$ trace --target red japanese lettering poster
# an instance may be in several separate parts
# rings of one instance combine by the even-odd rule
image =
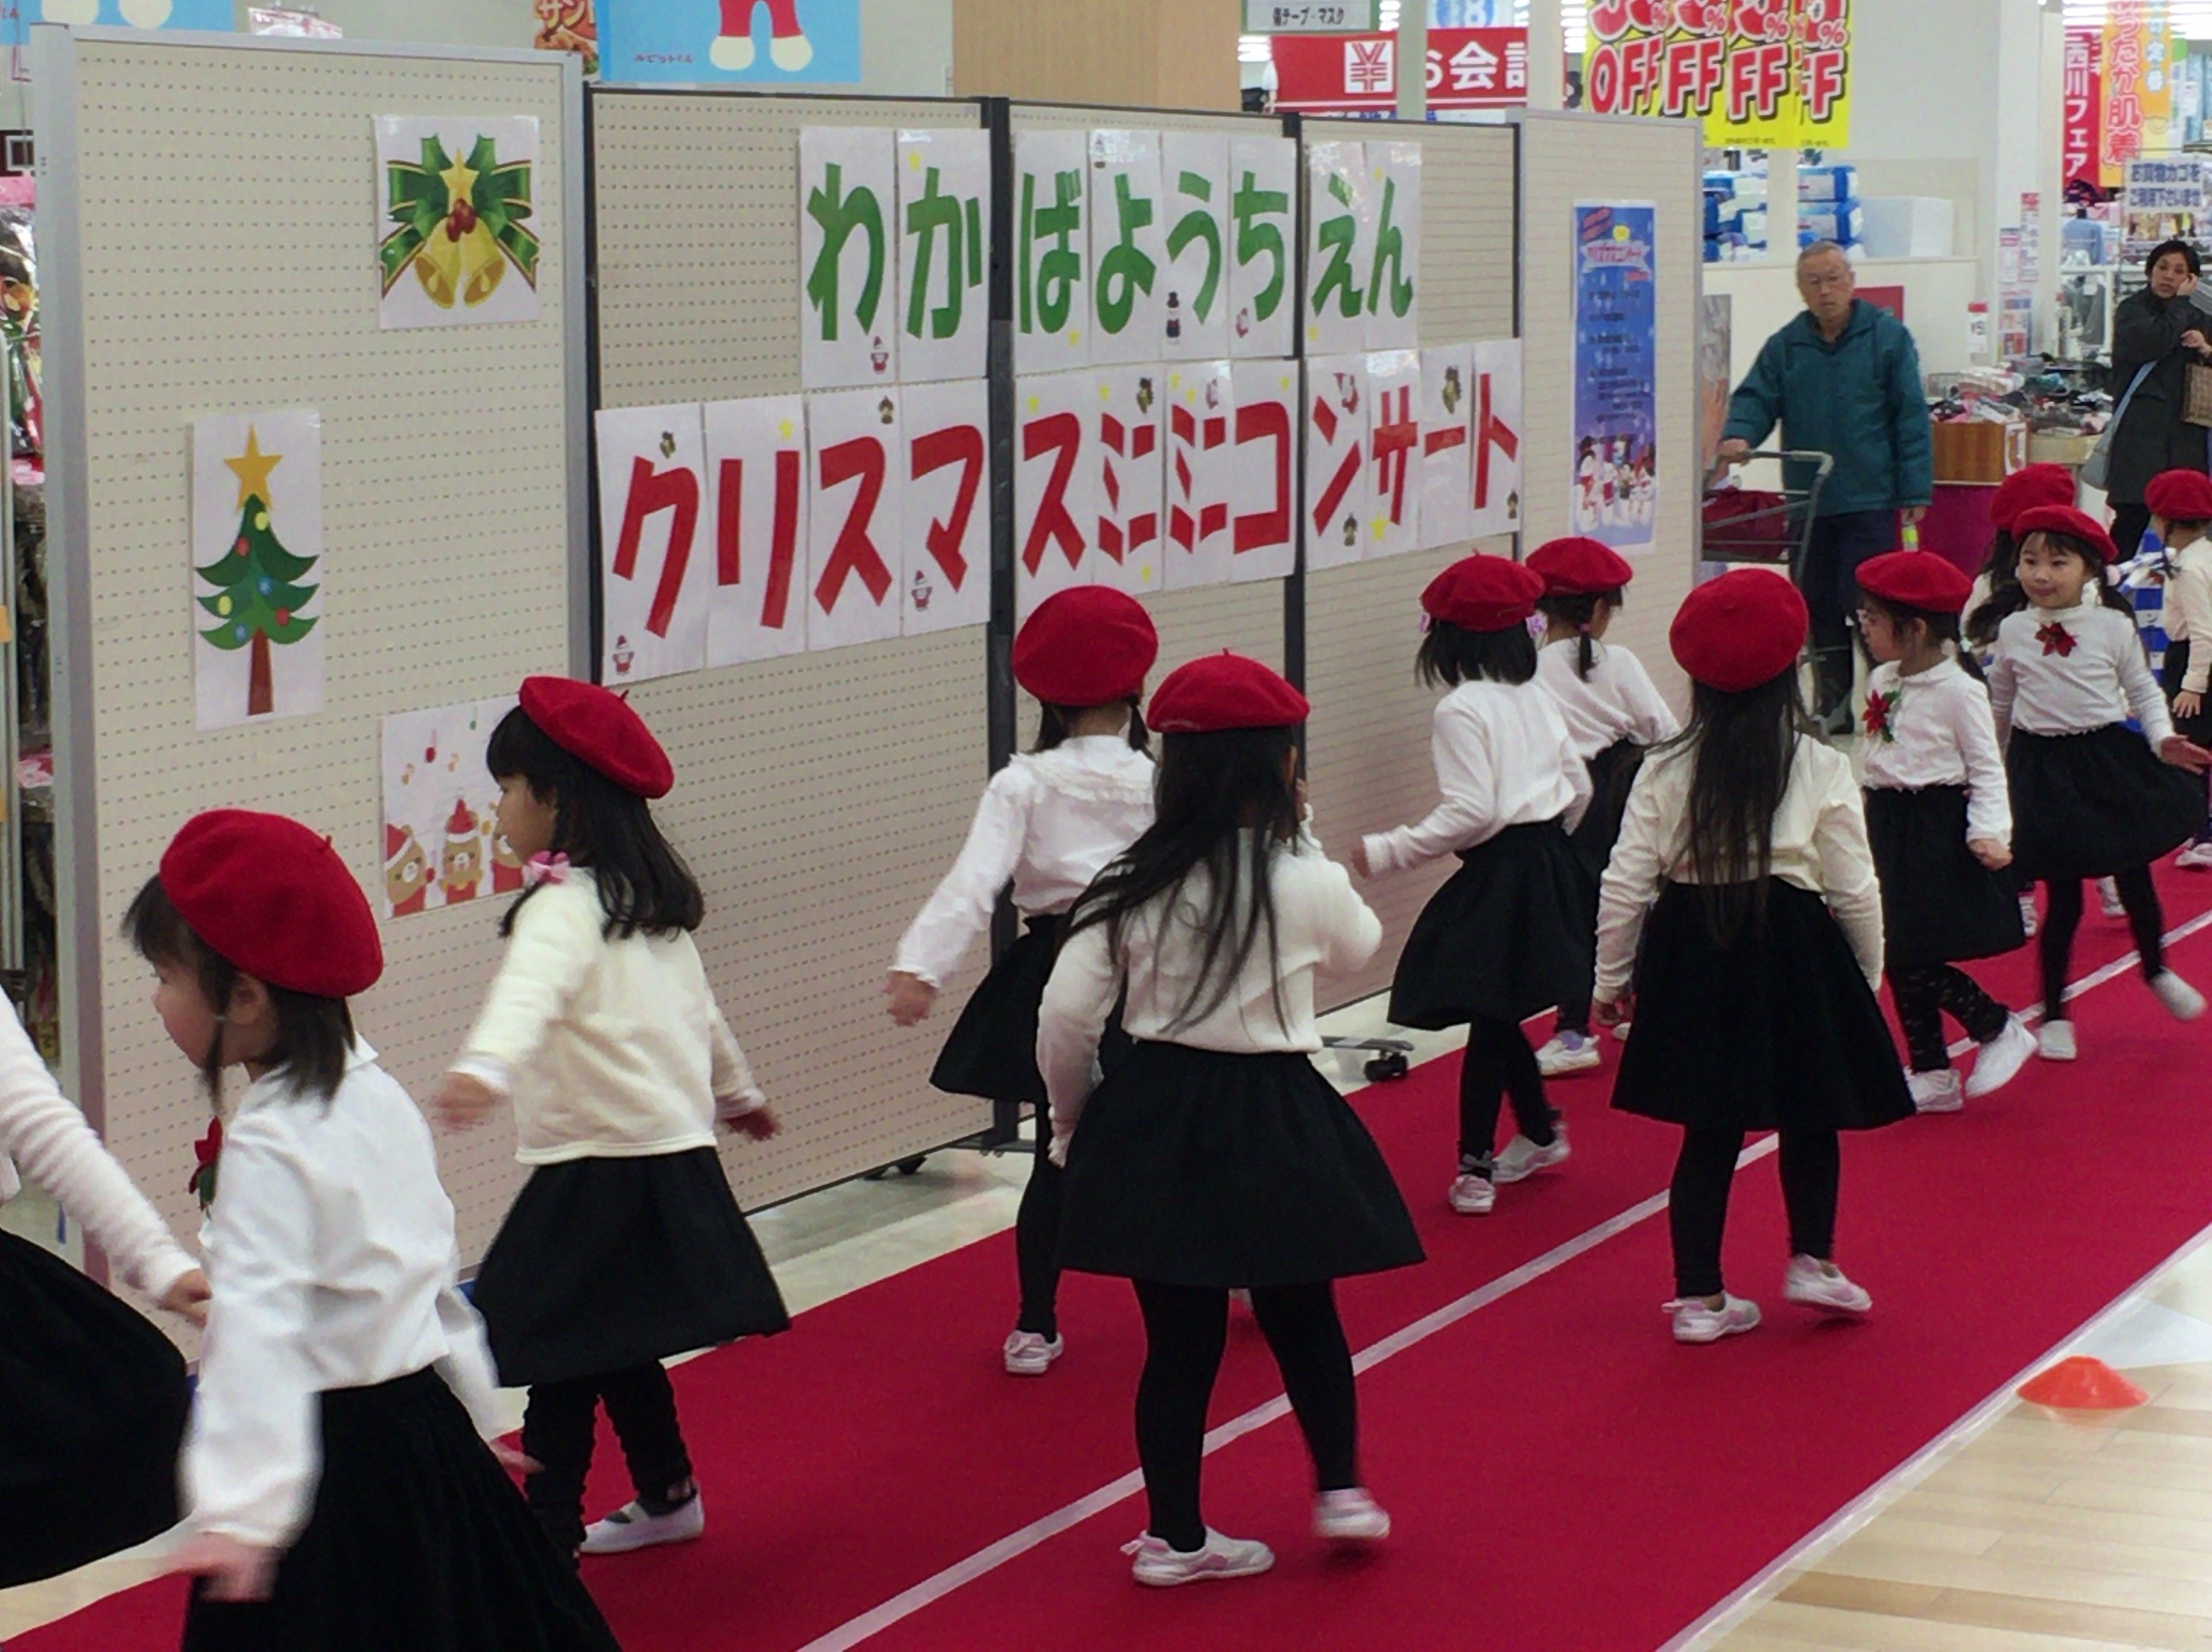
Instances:
[[[1295,526],[1299,501],[1295,482],[1298,378],[1295,361],[1237,363],[1233,375],[1235,411],[1231,439],[1233,456],[1231,495],[1231,581],[1243,582],[1287,577],[1296,568]]]
[[[1097,581],[1136,595],[1161,589],[1164,574],[1164,370],[1154,366],[1103,368],[1097,375],[1095,408],[1096,442],[1090,453],[1096,465],[1097,533],[1093,569]]]
[[[1348,354],[1308,358],[1304,405],[1307,457],[1304,502],[1308,570],[1318,570],[1359,561],[1362,553],[1364,529],[1372,506],[1368,479],[1369,403],[1366,355]]]
[[[713,586],[708,621],[707,663],[712,668],[802,653],[806,646],[806,426],[805,402],[796,395],[711,404],[702,410]]]
[[[704,669],[714,569],[704,533],[705,471],[700,407],[695,404],[602,410],[596,415],[601,517],[604,682],[617,685]]]
[[[1015,540],[1018,618],[1025,618],[1045,598],[1066,589],[1097,583],[1092,548],[1099,517],[1097,465],[1090,461],[1087,424],[1097,399],[1096,376],[1088,371],[1023,378],[1017,384]]]
[[[905,464],[898,390],[877,388],[816,396],[809,400],[808,647],[818,649],[888,639],[900,635],[905,550],[902,509]]]
[[[907,458],[903,510],[906,552],[902,632],[908,636],[988,622],[990,604],[989,527],[988,494],[988,385],[980,380],[906,387],[902,423]]]

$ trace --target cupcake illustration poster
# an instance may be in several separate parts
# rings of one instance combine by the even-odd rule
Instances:
[[[522,888],[522,869],[497,832],[493,817],[499,789],[486,769],[485,753],[491,732],[517,701],[511,697],[387,716],[382,728],[383,811],[381,842],[383,910],[389,918],[416,915],[431,909],[511,893]]]

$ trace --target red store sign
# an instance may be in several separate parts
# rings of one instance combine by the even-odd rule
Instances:
[[[1395,112],[1398,89],[1398,38],[1390,33],[1342,35],[1277,35],[1271,47],[1278,78],[1277,108],[1320,114]],[[1428,107],[1438,111],[1522,106],[1528,103],[1528,31],[1520,27],[1465,29],[1431,28],[1428,33],[1426,77]]]

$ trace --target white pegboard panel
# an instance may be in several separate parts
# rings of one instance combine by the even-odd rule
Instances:
[[[212,805],[258,807],[290,813],[326,832],[372,891],[381,878],[380,726],[385,714],[508,693],[528,671],[566,669],[571,638],[571,337],[581,341],[580,245],[568,207],[581,86],[563,63],[84,35],[42,30],[39,149],[49,184],[40,223],[48,348],[50,500],[54,503],[64,932],[66,1067],[121,1160],[182,1234],[198,1224],[186,1183],[207,1107],[148,1003],[149,972],[116,935],[123,911],[184,819]],[[190,430],[195,416],[305,407],[322,415],[326,704],[321,714],[205,734],[196,729],[191,610]],[[532,226],[543,240],[538,320],[508,325],[386,332],[378,326],[374,118],[390,113],[532,115],[541,124]],[[387,925],[386,978],[357,1004],[362,1030],[397,1077],[422,1096],[456,1052],[501,953],[489,902]],[[467,1256],[479,1254],[517,1181],[509,1127],[440,1140]]]
[[[1522,240],[1522,330],[1524,337],[1525,522],[1530,544],[1571,531],[1569,501],[1573,422],[1573,205],[1578,201],[1656,201],[1658,447],[1661,477],[1654,550],[1637,559],[1637,576],[1609,639],[1634,651],[1677,710],[1686,709],[1687,685],[1667,645],[1673,615],[1694,584],[1700,443],[1696,355],[1702,263],[1702,133],[1694,122],[1530,112],[1521,119]]]
[[[702,882],[709,912],[698,938],[715,992],[786,1126],[774,1144],[727,1145],[723,1161],[748,1206],[792,1196],[986,1128],[988,1104],[938,1093],[927,1082],[937,1051],[989,960],[980,941],[954,986],[920,1029],[893,1027],[881,991],[899,936],[955,858],[988,774],[986,635],[980,625],[929,637],[812,653],[647,683],[631,696],[672,753],[680,785],[660,814]],[[806,125],[976,127],[978,104],[599,90],[591,96],[599,402],[607,408],[788,393],[799,390],[798,140]]]

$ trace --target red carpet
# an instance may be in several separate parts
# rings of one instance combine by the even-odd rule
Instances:
[[[1276,1422],[1208,1461],[1208,1518],[1276,1545],[1282,1561],[1271,1580],[1158,1596],[1133,1588],[1115,1548],[1143,1523],[1134,1498],[1046,1542],[887,1630],[869,1646],[976,1649],[1050,1636],[1066,1647],[1291,1646],[1352,1638],[1409,1645],[1643,1649],[1665,1642],[2195,1234],[2212,1199],[2212,1155],[2169,1151],[2198,1136],[2198,1085],[2212,1023],[2177,1029],[2131,979],[2098,990],[2076,1007],[2085,1060],[2073,1071],[2034,1065],[2009,1090],[1958,1118],[1916,1121],[1847,1144],[1841,1255],[1879,1304],[1869,1325],[1817,1327],[1779,1301],[1782,1223],[1771,1158],[1744,1173],[1730,1233],[1731,1284],[1769,1309],[1765,1329],[1713,1350],[1677,1349],[1656,1309],[1670,1284],[1663,1218],[1645,1221],[1369,1372],[1362,1384],[1368,1473],[1400,1534],[1365,1564],[1328,1558],[1304,1534],[1305,1473],[1294,1427]],[[684,1366],[677,1377],[711,1510],[708,1539],[692,1547],[590,1565],[586,1576],[632,1652],[801,1646],[1131,1470],[1128,1412],[1141,1339],[1123,1285],[1072,1279],[1065,1313],[1072,1351],[1048,1381],[1016,1383],[994,1369],[1012,1297],[1010,1239],[1002,1236],[807,1314],[792,1337],[727,1350]],[[1449,1216],[1455,1060],[1359,1098],[1421,1221],[1431,1265],[1344,1289],[1353,1345],[1364,1347],[1663,1190],[1675,1133],[1609,1112],[1602,1078],[1558,1085],[1577,1152],[1567,1173],[1504,1193],[1497,1216],[1472,1223]],[[168,1584],[125,1594],[11,1644],[11,1652],[129,1652],[174,1644],[179,1590]],[[1216,1408],[1224,1421],[1279,1392],[1264,1347],[1247,1327],[1233,1340]],[[2122,926],[2092,919],[2076,957],[2077,977],[2126,951]],[[1984,972],[1995,989],[2029,999],[2033,969],[2025,953]],[[2206,884],[2170,879],[2171,926],[2206,906]],[[2212,978],[2212,943],[2195,937],[2176,949],[2182,972]],[[595,1509],[628,1496],[611,1448],[594,1489]]]

